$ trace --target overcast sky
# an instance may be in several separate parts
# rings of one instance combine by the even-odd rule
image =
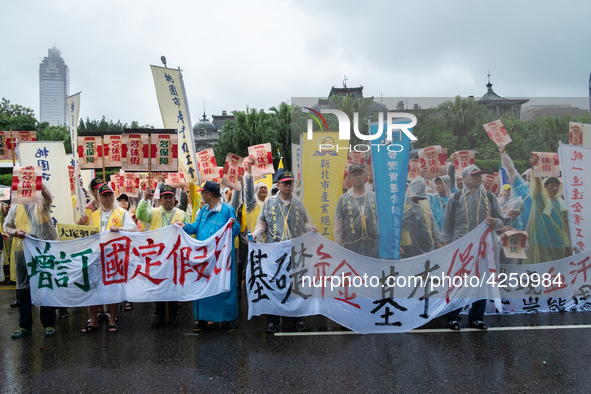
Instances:
[[[591,14],[591,2],[584,0],[561,2],[541,0],[523,1],[349,1],[298,0],[294,1],[195,1],[112,0],[74,2],[73,1],[3,1],[0,16],[3,58],[0,64],[0,96],[39,112],[39,64],[54,44],[59,49],[70,71],[70,94],[82,91],[80,117],[94,119],[107,118],[129,123],[133,120],[158,127],[162,125],[149,64],[160,65],[160,55],[166,55],[169,67],[182,68],[193,124],[202,115],[204,102],[207,116],[252,107],[265,110],[293,97],[326,96],[332,86],[341,86],[346,74],[348,87],[364,85],[364,96],[411,97],[483,96],[489,69],[496,93],[505,97],[587,97],[591,59],[589,18]]]

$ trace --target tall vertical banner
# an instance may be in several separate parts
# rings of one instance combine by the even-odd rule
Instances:
[[[392,141],[403,140],[389,145],[377,144],[372,144],[372,159],[375,190],[377,202],[379,235],[379,257],[383,259],[400,259],[400,232],[402,213],[405,196],[407,173],[409,165],[410,139],[402,132],[394,132]],[[380,128],[378,123],[370,123],[370,134],[376,134]],[[386,123],[381,128],[387,128]],[[397,133],[401,138],[396,138]]]
[[[338,140],[339,132],[314,132],[311,141],[303,137],[302,155],[303,202],[312,220],[312,223],[318,227],[318,233],[334,242],[333,222],[339,197],[342,192],[343,174],[347,162],[348,150],[344,149],[339,150],[338,146],[349,146],[349,140]]]
[[[189,111],[184,92],[181,76],[178,70],[159,67],[155,66],[151,66],[158,101],[163,122],[164,128],[169,129],[176,129],[178,132],[178,137],[177,152],[179,165],[187,181],[191,183],[198,184],[199,180],[195,164],[195,149]]]
[[[72,203],[70,189],[69,187],[64,187],[65,180],[69,178],[68,173],[69,158],[67,157],[62,141],[44,141],[42,142],[24,142],[19,144],[19,159],[20,163],[26,165],[39,166],[42,171],[41,175],[43,179],[50,187],[53,197],[53,201],[51,211],[51,215],[54,223],[74,224],[74,213],[72,209]]]
[[[591,191],[591,179],[587,176],[585,176],[586,172],[591,170],[591,148],[569,145],[561,143],[558,150],[559,159],[561,164],[564,196],[568,209],[568,218],[571,242],[571,246],[582,252],[591,249],[591,230],[589,224],[591,221],[591,205],[590,201]]]

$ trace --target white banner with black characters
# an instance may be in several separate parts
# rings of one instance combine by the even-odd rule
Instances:
[[[373,259],[348,251],[316,233],[310,233],[291,241],[273,244],[250,244],[247,274],[247,287],[250,319],[253,315],[272,314],[283,316],[301,316],[321,314],[340,324],[360,333],[384,333],[405,332],[423,325],[434,318],[484,298],[500,299],[499,290],[495,287],[497,272],[495,265],[490,227],[483,224],[466,237],[434,252],[400,261]]]

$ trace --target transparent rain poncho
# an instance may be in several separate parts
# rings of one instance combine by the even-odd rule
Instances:
[[[258,193],[261,187],[267,187],[266,183],[260,182],[254,185],[254,178],[252,174],[246,173],[244,179],[244,206],[246,217],[247,229],[253,233],[256,226],[257,219],[264,204],[264,200],[262,200],[258,197]],[[268,191],[267,198],[272,194]]]
[[[501,157],[502,166],[505,170],[511,182],[511,188],[510,199],[514,197],[521,197],[524,207],[521,216],[521,221],[524,227],[526,226],[529,218],[532,202],[531,198],[529,197],[530,189],[529,185],[517,171],[511,158],[504,152]]]
[[[425,180],[421,176],[417,176],[410,184],[407,191],[410,202],[404,206],[404,210],[402,215],[401,232],[401,246],[404,252],[402,257],[406,258],[423,254],[432,251],[437,243],[441,242],[439,229],[431,211]],[[421,199],[417,202],[413,202],[413,198]]]
[[[455,198],[455,194],[450,197],[446,206],[441,234],[443,242],[450,243],[464,236],[474,229],[488,217],[493,217],[497,222],[493,229],[498,229],[503,225],[502,214],[497,199],[485,190],[482,186],[478,187],[472,181],[471,172],[479,169],[474,164],[462,170],[463,188],[456,202]]]
[[[23,249],[23,240],[15,235],[17,230],[23,230],[26,234],[39,239],[46,240],[58,240],[58,234],[56,229],[53,224],[50,211],[52,202],[51,193],[47,185],[43,182],[43,200],[42,204],[13,204],[8,213],[4,223],[4,232],[13,236],[13,240],[11,253],[11,257],[15,263],[17,277],[16,286],[17,289],[25,289],[29,287],[29,282],[27,269]]]
[[[365,256],[378,258],[379,253],[378,242],[378,234],[377,205],[375,193],[364,189],[364,193],[358,196],[354,194],[354,189],[352,188],[340,196],[336,207],[334,225],[335,242],[340,245],[352,251]]]
[[[567,220],[567,206],[561,196],[563,192],[561,183],[557,195],[552,197],[546,190],[544,186],[551,178],[558,179],[553,177],[547,178],[543,185],[540,178],[532,176],[530,184],[530,194],[532,202],[532,206],[528,223],[526,228],[529,238],[529,247],[526,252],[528,259],[523,263],[532,264],[553,261],[566,257],[565,248],[570,246],[570,238]]]
[[[516,231],[521,231],[525,230],[525,226],[521,219],[521,215],[523,212],[524,206],[523,201],[521,197],[515,197],[508,200],[502,207],[501,205],[501,210],[504,216],[504,225],[513,227]],[[511,211],[519,212],[518,216],[514,217],[508,216]]]
[[[265,201],[258,218],[256,228],[253,233],[257,242],[263,242],[262,236],[264,233],[264,243],[275,243],[293,239],[303,235],[311,229],[312,224],[311,219],[301,200],[292,194],[291,199],[285,202],[279,198],[280,192],[274,196],[268,197]]]

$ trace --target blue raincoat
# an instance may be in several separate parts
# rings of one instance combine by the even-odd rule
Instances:
[[[234,242],[231,242],[232,247],[231,256],[231,290],[217,295],[194,301],[194,309],[195,319],[204,321],[215,322],[227,322],[234,321],[238,316],[238,310],[235,255],[234,248]],[[184,231],[189,234],[196,234],[196,239],[202,241],[209,238],[225,225],[230,218],[236,219],[235,210],[229,205],[220,201],[220,203],[211,211],[209,205],[205,205],[199,212],[195,222],[185,225]],[[240,225],[237,220],[232,227],[232,240],[240,233]]]

